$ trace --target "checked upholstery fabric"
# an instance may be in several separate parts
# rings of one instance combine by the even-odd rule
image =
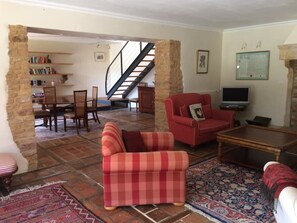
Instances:
[[[122,138],[121,130],[112,122],[108,122],[105,126],[102,135],[103,174],[104,176],[104,203],[105,207],[111,207],[148,204],[171,203],[185,203],[185,172],[189,165],[188,154],[184,151],[172,151],[174,147],[174,139],[172,133],[168,132],[141,132],[147,152],[125,152],[124,144]]]

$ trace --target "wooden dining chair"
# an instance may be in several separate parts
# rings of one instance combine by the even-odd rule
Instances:
[[[66,124],[67,119],[71,119],[75,121],[75,125],[77,132],[78,135],[80,126],[81,128],[80,121],[82,118],[84,125],[84,128],[85,126],[88,132],[89,130],[88,126],[87,109],[87,90],[81,90],[79,91],[74,91],[74,112],[68,112],[64,113],[64,131],[66,132],[67,129]]]
[[[45,110],[50,112],[50,113],[53,117],[54,118],[55,132],[57,132],[57,110],[56,93],[56,88],[54,87],[43,87],[44,97],[44,108]],[[51,119],[50,120],[51,122]]]
[[[87,113],[92,113],[93,118],[88,120],[93,120],[99,124],[100,124],[100,121],[97,113],[98,93],[98,88],[97,86],[93,86],[92,89],[92,101],[91,106],[88,106],[87,109]]]

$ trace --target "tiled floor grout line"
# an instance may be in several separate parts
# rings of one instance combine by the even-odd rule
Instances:
[[[158,222],[148,216],[147,215],[147,214],[152,212],[153,211],[157,210],[158,208],[157,207],[145,213],[142,212],[134,206],[131,206],[131,207],[143,216],[147,218],[154,223],[158,223]]]

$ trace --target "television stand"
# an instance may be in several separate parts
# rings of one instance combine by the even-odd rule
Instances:
[[[232,105],[228,105],[222,104],[220,105],[220,109],[225,110],[241,111],[245,110],[247,106],[245,105],[234,105],[236,104]]]
[[[247,107],[247,105],[235,105],[221,104],[220,107],[220,109],[225,110],[231,110],[236,112],[240,111],[244,111]],[[234,126],[239,126],[241,125],[240,121],[235,119],[234,122]]]

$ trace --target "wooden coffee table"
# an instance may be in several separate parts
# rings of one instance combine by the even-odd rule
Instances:
[[[296,148],[297,144],[297,134],[293,132],[284,131],[277,129],[262,127],[251,125],[246,125],[227,130],[217,133],[218,149],[218,160],[221,161],[226,159],[223,157],[222,148],[222,143],[226,143],[231,144],[237,146],[237,150],[241,150],[239,154],[242,154],[244,149],[249,148],[247,149],[252,150],[263,151],[261,152],[272,154],[274,160],[279,162],[282,155],[287,151]],[[297,161],[297,155],[292,159]],[[236,157],[233,161],[237,162]],[[232,154],[232,151],[228,152]]]

